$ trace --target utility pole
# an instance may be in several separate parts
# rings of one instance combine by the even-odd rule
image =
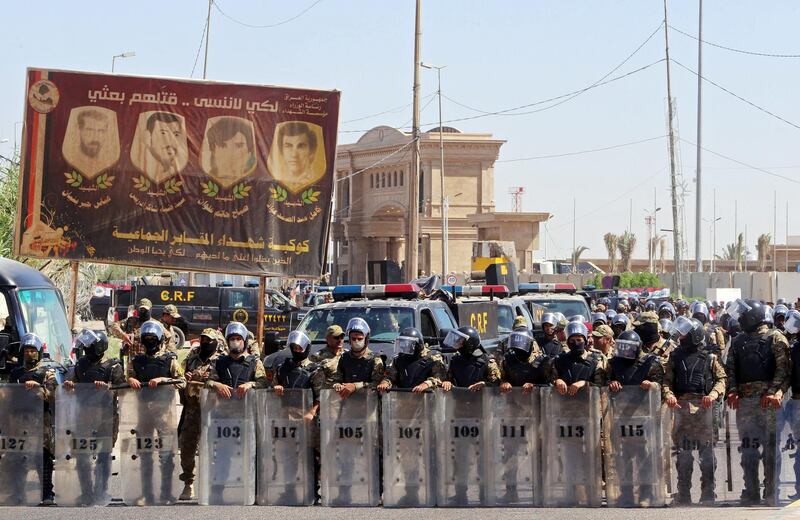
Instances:
[[[774,191],[774,201],[773,205],[774,209],[774,225],[772,243],[773,255],[773,272],[777,271],[776,245],[777,237],[777,191]]]
[[[420,62],[420,66],[427,69],[436,69],[437,73],[437,84],[439,127],[440,174],[441,208],[442,258],[442,279],[448,274],[449,267],[448,265],[449,261],[448,250],[449,246],[448,227],[446,223],[445,208],[446,203],[445,186],[444,152],[443,141],[442,110],[441,71],[444,66],[437,66]]]
[[[789,202],[787,199],[786,208],[786,219],[785,242],[785,271],[789,273],[789,251],[788,253],[789,245]]]
[[[572,273],[575,274],[577,273],[577,269],[576,246],[576,199],[577,198],[573,197],[573,229],[572,266]]]
[[[673,122],[674,118],[671,89],[671,73],[669,53],[668,26],[667,0],[664,0],[664,25],[667,85],[669,150],[670,162],[671,192],[673,224],[674,259],[675,281],[676,291],[679,298],[682,296],[682,287],[683,283],[681,249],[682,244],[680,228],[681,223],[679,219],[678,210],[678,201],[676,171],[675,140],[674,135]]]
[[[695,252],[696,272],[703,272],[701,251],[702,237],[702,228],[701,224],[702,216],[702,183],[701,179],[702,163],[702,69],[702,26],[703,0],[699,0],[698,37],[698,59],[697,92],[697,126],[696,167],[696,235]],[[711,261],[713,264],[713,257]]]
[[[209,49],[210,23],[211,9],[213,0],[209,0],[208,7],[206,29],[205,47],[204,56],[203,75],[203,79],[207,78],[208,51]]]
[[[421,25],[421,0],[416,0],[414,63],[412,137],[413,138],[408,211],[408,224],[406,248],[406,279],[411,280],[417,277],[418,271],[419,214],[419,175],[420,165],[419,126],[420,106],[419,102],[420,80]]]

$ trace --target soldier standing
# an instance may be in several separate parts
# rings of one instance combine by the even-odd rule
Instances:
[[[338,393],[343,400],[358,390],[365,388],[372,388],[378,385],[383,379],[384,367],[382,359],[369,350],[368,346],[370,331],[369,325],[361,318],[352,318],[347,325],[347,333],[350,344],[350,349],[341,355],[337,369],[332,378],[334,391]]]
[[[43,411],[44,415],[43,426],[43,465],[40,475],[42,490],[42,505],[54,505],[53,480],[54,452],[53,418],[56,380],[54,370],[42,364],[42,355],[44,348],[44,344],[40,337],[33,333],[27,333],[20,339],[20,350],[22,354],[22,364],[11,371],[9,379],[10,383],[24,384],[27,390],[37,392],[43,401]],[[16,496],[22,497],[24,491],[20,488]],[[23,485],[25,479],[18,479],[16,484]]]
[[[639,318],[634,323],[634,330],[640,338],[642,342],[642,348],[644,352],[654,354],[658,357],[660,362],[665,365],[669,359],[671,352],[674,350],[675,346],[671,340],[667,339],[661,335],[662,330],[659,317],[653,312],[645,312],[640,314]]]
[[[722,353],[725,348],[725,339],[724,334],[721,328],[715,324],[711,322],[709,310],[706,304],[700,301],[696,301],[691,304],[690,309],[691,317],[698,320],[703,324],[706,337],[705,343],[705,347],[714,353],[721,357]]]
[[[385,376],[377,388],[381,391],[386,391],[394,387],[411,390],[415,393],[420,393],[428,389],[441,386],[442,380],[447,374],[442,356],[438,353],[431,352],[425,343],[422,334],[415,328],[409,327],[402,330],[395,340],[395,349],[398,354],[394,358]]]
[[[557,332],[558,322],[557,317],[552,313],[544,313],[541,320],[544,337],[542,342],[541,349],[544,354],[551,358],[554,358],[564,351],[562,342],[556,336]]]
[[[737,428],[742,444],[741,449],[745,488],[742,492],[741,501],[743,506],[760,504],[761,499],[758,479],[759,459],[764,461],[764,488],[763,497],[768,504],[774,503],[774,484],[775,452],[774,439],[776,423],[775,410],[780,409],[783,391],[789,379],[791,371],[789,344],[779,330],[771,330],[772,320],[771,314],[765,305],[755,300],[740,300],[732,310],[732,316],[737,318],[744,332],[732,341],[726,361],[726,371],[728,379],[728,407],[741,410],[736,415]],[[747,406],[746,410],[739,407],[746,403],[742,398],[761,399],[758,407]],[[763,442],[770,438],[773,442]]]
[[[181,463],[182,471],[180,478],[184,483],[184,487],[180,496],[180,500],[190,500],[194,498],[195,461],[201,433],[201,422],[200,391],[209,379],[210,373],[221,349],[218,331],[212,328],[205,328],[201,334],[198,348],[191,351],[183,361],[182,366],[187,385],[182,394],[183,409],[180,421],[179,434],[179,443],[181,454]]]
[[[582,322],[570,322],[566,329],[568,352],[564,352],[557,357],[551,370],[550,379],[559,394],[574,396],[581,389],[589,384],[600,386],[606,385],[607,371],[607,359],[598,352],[588,350],[588,330]]]
[[[104,358],[108,348],[108,338],[104,332],[95,332],[85,328],[76,339],[76,346],[82,350],[84,355],[78,359],[71,374],[63,384],[65,389],[73,389],[76,384],[94,384],[99,391],[108,391],[112,385],[121,385],[125,383],[125,376],[123,368],[119,360],[114,358],[110,359]],[[96,499],[105,497],[111,472],[110,452],[104,452],[97,455],[94,475],[92,475],[87,458],[79,457],[76,462],[79,476],[83,502],[88,505]],[[116,441],[119,417],[115,405],[113,432],[113,442]]]
[[[241,322],[232,322],[226,327],[225,336],[228,348],[228,354],[219,356],[210,371],[206,387],[215,389],[222,398],[231,398],[234,391],[239,399],[243,398],[249,389],[256,388],[265,388],[269,385],[263,364],[257,356],[252,354],[246,354],[245,342],[247,337],[247,329]]]
[[[674,417],[672,437],[673,445],[677,455],[676,466],[678,477],[678,494],[675,500],[676,505],[690,505],[692,476],[694,461],[693,451],[698,450],[701,475],[701,504],[713,505],[715,498],[714,488],[715,484],[714,475],[716,464],[713,445],[716,441],[717,429],[713,423],[712,407],[717,399],[724,395],[726,378],[725,371],[716,355],[703,349],[705,334],[701,322],[693,322],[684,317],[679,317],[673,325],[681,345],[672,352],[666,366],[662,396],[667,405],[674,410]]]

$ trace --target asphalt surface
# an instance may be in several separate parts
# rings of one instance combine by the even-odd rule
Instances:
[[[578,518],[590,518],[596,520],[629,519],[686,520],[688,516],[704,520],[777,519],[800,518],[800,507],[774,508],[736,508],[732,507],[704,508],[618,509],[597,508],[593,509],[554,509],[532,508],[510,509],[392,509],[370,508],[276,507],[202,506],[181,504],[167,507],[145,507],[141,508],[118,506],[95,508],[0,508],[0,519],[48,519],[61,520],[74,518],[83,520],[136,519],[166,520],[171,518],[190,519],[198,518],[219,520],[228,518],[240,520],[257,519],[261,520],[267,516],[284,520],[300,519],[305,520],[327,520],[339,518],[353,520],[418,520],[424,518],[440,520],[455,520],[497,518],[501,517],[505,520],[529,520],[533,518],[545,518],[549,520],[574,520]]]

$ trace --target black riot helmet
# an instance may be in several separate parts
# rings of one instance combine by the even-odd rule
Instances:
[[[632,330],[622,332],[616,339],[614,355],[617,357],[634,360],[638,358],[640,352],[642,347],[642,341],[637,333]]]
[[[704,324],[708,322],[710,315],[708,305],[700,301],[694,301],[690,306],[690,311],[691,317],[700,321]]]
[[[744,300],[744,310],[738,318],[738,320],[742,328],[746,332],[753,332],[762,324],[770,324],[772,321],[771,313],[765,304],[755,300]]]
[[[455,330],[451,330],[445,338],[444,345],[452,349],[460,351],[464,355],[480,356],[481,344],[481,340],[480,335],[474,327],[465,326]]]
[[[298,363],[306,359],[308,356],[311,345],[311,342],[305,333],[301,331],[292,331],[287,338],[287,346],[291,353],[293,360]]]
[[[101,331],[95,331],[88,329],[83,329],[77,337],[75,341],[75,347],[82,350],[87,358],[94,361],[101,359],[107,350],[109,345],[106,333]]]
[[[406,327],[401,331],[399,335],[395,340],[395,350],[399,355],[418,356],[422,351],[424,347],[424,338],[420,331],[413,327]]]
[[[528,331],[513,331],[508,338],[508,348],[511,353],[521,360],[529,358],[531,354],[533,339]]]

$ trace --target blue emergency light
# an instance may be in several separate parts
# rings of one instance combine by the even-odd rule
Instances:
[[[335,301],[345,301],[355,299],[389,299],[393,298],[402,299],[414,299],[418,297],[419,293],[419,287],[414,284],[380,284],[378,285],[340,285],[335,287],[332,292]]]

